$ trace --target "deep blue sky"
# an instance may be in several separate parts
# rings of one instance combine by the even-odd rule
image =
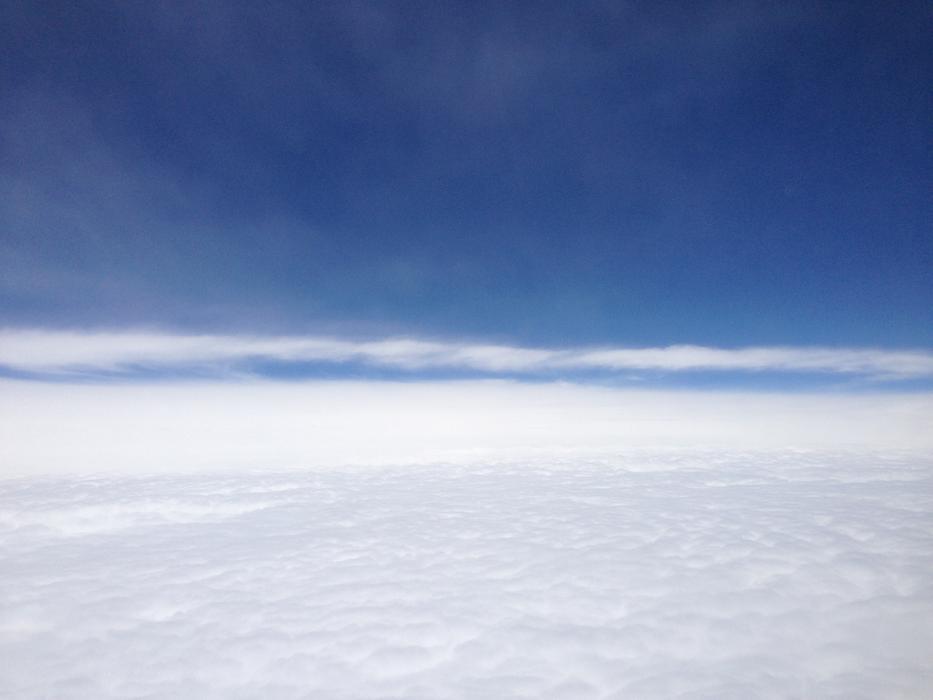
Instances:
[[[811,344],[927,347],[933,344],[933,152],[933,6],[928,2],[717,2],[405,3],[37,2],[5,2],[0,38],[0,325],[82,328],[147,324],[214,331],[321,332],[476,337],[552,345],[591,343]]]

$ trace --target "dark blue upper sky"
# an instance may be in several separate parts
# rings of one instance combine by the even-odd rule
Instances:
[[[231,331],[388,333],[495,338],[524,343],[716,344],[804,344],[922,346],[933,344],[933,152],[933,6],[928,2],[422,2],[42,2],[9,0],[0,30],[0,325],[86,327],[140,325]]]

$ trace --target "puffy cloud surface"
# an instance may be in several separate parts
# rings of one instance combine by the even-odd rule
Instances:
[[[388,698],[750,698],[920,698],[933,686],[933,459],[919,454],[863,451],[656,450],[592,457],[552,457],[535,461],[163,476],[35,477],[0,481],[0,539],[5,567],[0,578],[0,694],[13,697]]]

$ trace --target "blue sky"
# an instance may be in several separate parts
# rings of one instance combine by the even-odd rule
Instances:
[[[933,13],[928,2],[781,3],[733,2],[430,3],[14,2],[4,10],[0,88],[0,325],[8,329],[91,332],[146,328],[176,335],[372,338],[404,337],[515,348],[817,347],[918,351],[927,363],[933,339],[933,209],[929,126],[933,121]],[[854,374],[885,375],[877,366]]]

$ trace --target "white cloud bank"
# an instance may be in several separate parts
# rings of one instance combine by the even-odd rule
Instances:
[[[478,381],[210,381],[75,383],[0,379],[0,696],[22,698],[144,697],[397,699],[552,698],[914,698],[931,688],[933,648],[933,395],[928,393],[784,394],[705,391],[640,391],[556,382]],[[223,343],[198,351],[167,341],[160,353],[174,362],[215,361]],[[104,360],[99,347],[88,347],[81,362],[108,368],[140,360],[132,344]],[[37,367],[72,367],[76,352],[36,348]]]
[[[593,460],[574,454],[515,463],[248,474],[0,480],[0,696],[14,698],[193,698],[382,700],[652,699],[844,698],[848,700],[928,698],[933,678],[933,461],[889,452],[667,451]]]
[[[311,336],[279,336],[261,337],[140,332],[81,332],[10,329],[0,331],[0,367],[27,372],[123,371],[135,367],[175,367],[204,366],[222,369],[249,360],[289,362],[360,363],[366,365],[414,370],[438,369],[467,370],[491,374],[508,372],[525,373],[597,370],[612,371],[657,371],[670,372],[703,370],[837,373],[877,378],[900,379],[933,377],[933,352],[851,348],[769,347],[729,349],[685,345],[651,348],[625,348],[615,347],[558,349],[532,348],[505,345],[438,342],[404,338],[363,341]]]
[[[400,383],[359,381],[118,383],[92,385],[0,380],[0,475],[60,472],[160,471],[245,468],[278,468],[349,464],[420,463],[522,458],[567,453],[578,455],[641,448],[709,446],[729,448],[798,447],[933,449],[933,394],[773,394],[699,391],[638,391],[559,383],[531,384],[499,380]]]

